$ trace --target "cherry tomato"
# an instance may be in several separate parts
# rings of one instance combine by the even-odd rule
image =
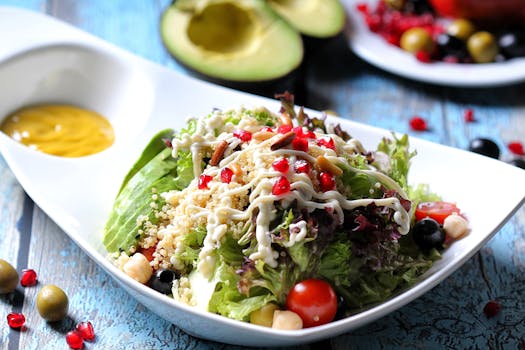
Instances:
[[[417,222],[427,217],[429,217],[435,220],[440,224],[443,224],[445,218],[454,213],[460,214],[460,209],[453,203],[446,202],[440,201],[434,202],[423,202],[419,203],[416,209],[415,216]]]
[[[330,284],[322,280],[316,279],[309,279],[298,283],[291,289],[287,297],[286,304],[287,309],[296,313],[300,316],[303,321],[304,328],[317,326],[331,322],[334,318],[337,311],[338,299],[336,294]]]

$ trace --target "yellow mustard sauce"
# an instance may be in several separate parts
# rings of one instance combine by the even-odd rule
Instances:
[[[69,105],[48,104],[25,107],[7,116],[0,125],[0,130],[15,140],[27,146],[45,153],[65,157],[80,157],[97,153],[111,146],[115,138],[113,128],[106,118],[93,111]]]

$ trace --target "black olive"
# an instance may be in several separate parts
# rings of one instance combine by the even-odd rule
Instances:
[[[524,160],[520,158],[517,158],[510,160],[508,163],[512,165],[516,166],[522,169],[525,169],[525,160]]]
[[[152,277],[150,281],[150,287],[155,290],[163,294],[171,294],[172,286],[173,282],[177,277],[176,272],[171,270],[165,269],[159,269]]]
[[[410,13],[421,14],[430,13],[434,13],[433,7],[431,6],[427,0],[407,0],[405,6],[405,10]]]
[[[487,156],[492,158],[499,159],[500,154],[500,150],[498,146],[494,141],[484,138],[476,138],[470,142],[469,147],[469,151]]]
[[[439,49],[439,52],[442,57],[451,56],[457,58],[460,62],[464,60],[468,57],[468,54],[465,42],[453,36],[443,33],[436,37],[436,43]]]
[[[415,223],[412,229],[412,233],[414,241],[421,249],[425,250],[429,250],[433,248],[441,249],[445,240],[445,233],[442,227],[434,219],[430,218],[425,218]]]
[[[520,31],[514,31],[506,32],[499,36],[498,42],[500,49],[504,56],[508,58],[523,57],[525,56],[525,29]]]

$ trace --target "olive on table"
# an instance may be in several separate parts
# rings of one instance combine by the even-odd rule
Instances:
[[[429,250],[433,248],[439,249],[443,247],[446,235],[443,229],[436,220],[428,217],[421,220],[415,223],[412,229],[412,233],[414,241],[421,249],[425,250]]]
[[[14,291],[18,283],[19,276],[17,272],[12,265],[8,262],[0,258],[0,294],[5,294],[10,293]]]
[[[517,158],[510,160],[508,163],[515,166],[525,170],[525,160],[524,160],[520,158]]]
[[[62,320],[67,315],[69,302],[66,293],[62,289],[55,285],[45,285],[38,293],[36,299],[36,303],[37,309],[42,318],[48,321],[52,322]]]
[[[422,51],[426,52],[430,54],[434,50],[435,44],[429,32],[423,28],[419,27],[414,27],[404,32],[400,40],[400,45],[402,49],[408,52],[412,53],[416,53]]]
[[[466,41],[471,35],[475,33],[476,29],[473,23],[468,20],[464,19],[456,19],[449,24],[446,29],[447,34],[451,36],[455,37],[461,40]]]
[[[476,138],[471,141],[469,145],[469,151],[476,153],[496,159],[499,159],[500,154],[500,150],[498,146],[494,141],[484,138]]]
[[[498,44],[495,38],[491,33],[485,31],[481,31],[475,33],[468,38],[467,43],[467,48],[469,53],[474,61],[478,63],[486,63],[493,62],[497,56],[499,52]]]

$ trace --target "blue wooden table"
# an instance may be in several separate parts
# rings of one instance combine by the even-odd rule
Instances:
[[[0,156],[0,257],[13,263],[18,269],[33,268],[39,273],[39,285],[50,283],[59,284],[70,296],[70,318],[54,327],[42,322],[35,310],[34,302],[38,287],[25,288],[13,298],[0,297],[0,349],[67,349],[65,334],[80,320],[90,320],[94,324],[97,336],[95,342],[85,344],[87,349],[240,349],[236,347],[193,338],[150,312],[134,300],[80,250],[27,196]],[[507,143],[514,140],[525,142],[525,84],[494,88],[463,89],[432,86],[410,81],[388,74],[365,63],[351,53],[343,38],[337,38],[311,51],[300,81],[302,85],[302,101],[308,107],[333,110],[343,117],[427,139],[435,142],[466,149],[469,140],[479,136],[494,139],[502,150],[501,160],[507,161],[513,157],[506,147]],[[423,296],[395,312],[354,332],[318,343],[302,346],[297,349],[461,349],[525,349],[525,210],[523,206],[481,251],[440,285]],[[158,31],[160,14],[171,1],[105,0],[0,0],[0,5],[19,6],[56,17],[147,59],[178,70],[182,70],[163,48]],[[11,330],[5,322],[5,315],[12,311],[23,312],[27,318],[27,329],[22,332]],[[428,121],[430,129],[424,132],[410,131],[408,120],[417,113]],[[483,312],[484,305],[494,298],[502,304],[501,312],[494,318],[487,318]],[[467,107],[474,110],[476,122],[466,124],[462,117]],[[9,33],[0,33],[0,46],[3,36]],[[484,185],[480,184],[480,199]]]

